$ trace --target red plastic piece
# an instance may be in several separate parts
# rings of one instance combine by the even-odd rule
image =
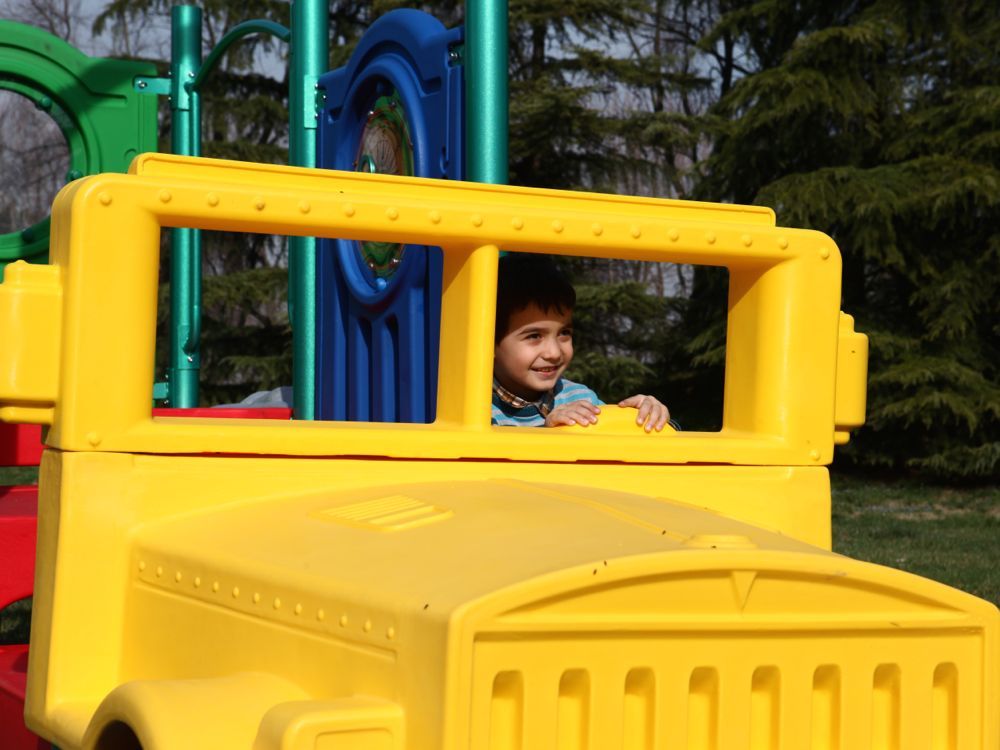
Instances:
[[[154,416],[213,418],[227,418],[287,420],[292,419],[292,409],[287,407],[266,407],[252,408],[230,407],[213,407],[211,408],[154,408],[152,412]]]
[[[24,691],[28,676],[28,646],[0,646],[0,745],[6,750],[49,750],[52,746],[44,740],[30,732],[24,724]]]
[[[14,487],[0,487],[0,599],[0,609],[32,594],[34,574],[37,506],[37,486],[18,486]],[[23,717],[26,680],[28,645],[20,645],[0,645],[0,745],[6,750],[41,750],[50,746],[25,728]]]
[[[11,424],[0,422],[0,466],[33,466],[39,464],[42,450],[41,431],[41,425]]]
[[[37,486],[0,487],[0,555],[0,609],[13,602],[31,595],[33,588],[37,518]]]
[[[23,718],[28,654],[28,645],[0,646],[0,746],[7,750],[47,750],[52,746],[26,729]]]

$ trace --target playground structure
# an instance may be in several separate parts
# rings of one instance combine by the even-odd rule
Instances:
[[[107,174],[73,181],[54,203],[51,265],[11,265],[0,288],[0,322],[18,334],[0,352],[0,419],[48,425],[40,478],[38,550],[26,715],[29,727],[62,748],[651,748],[655,747],[990,748],[1000,747],[997,711],[1000,618],[991,605],[936,583],[831,554],[828,471],[834,447],[863,421],[866,342],[839,308],[840,259],[835,244],[821,233],[777,227],[769,209],[547,191],[410,177],[249,164],[145,154],[123,175]],[[440,247],[440,342],[429,377],[439,398],[427,418],[403,423],[302,419],[315,406],[296,403],[296,420],[217,419],[198,412],[154,414],[151,405],[159,235],[163,227],[270,233],[412,248]],[[497,258],[501,250],[721,265],[731,271],[724,420],[721,432],[646,435],[608,409],[596,430],[528,430],[489,427],[489,402]]]

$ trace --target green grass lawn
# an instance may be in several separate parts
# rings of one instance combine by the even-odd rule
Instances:
[[[833,549],[844,555],[901,569],[943,582],[1000,605],[1000,487],[952,488],[925,485],[910,481],[875,481],[834,475],[833,480]]]
[[[966,488],[959,489],[924,485],[909,480],[877,481],[834,475],[833,480],[833,534],[835,551],[848,556],[897,568],[940,581],[986,599],[1000,606],[1000,487]],[[0,642],[20,642],[27,637],[30,602],[22,602],[0,613]],[[33,483],[37,477],[37,469],[0,469],[0,484]]]

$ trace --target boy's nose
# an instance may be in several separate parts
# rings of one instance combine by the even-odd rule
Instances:
[[[546,339],[542,354],[545,359],[552,361],[557,361],[561,359],[562,355],[561,349],[556,341],[552,339]]]

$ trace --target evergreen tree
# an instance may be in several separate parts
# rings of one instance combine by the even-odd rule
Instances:
[[[722,17],[713,35],[730,34],[745,50],[754,67],[725,93],[715,109],[717,139],[699,188],[705,197],[774,206],[782,224],[820,229],[834,236],[844,256],[844,306],[871,337],[868,424],[844,454],[854,464],[913,470],[932,476],[969,479],[995,478],[1000,461],[1000,390],[998,386],[998,303],[994,292],[1000,270],[1000,160],[1000,71],[994,63],[1000,39],[1000,7],[992,2],[916,2],[903,5],[892,1],[787,3],[768,0],[745,3]]]

